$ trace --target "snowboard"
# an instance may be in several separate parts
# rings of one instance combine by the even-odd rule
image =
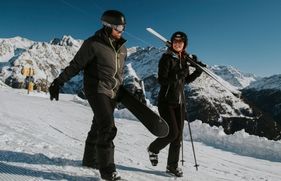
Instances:
[[[137,119],[154,135],[158,137],[165,137],[168,135],[169,131],[169,127],[165,120],[155,112],[152,110],[146,105],[137,99],[132,93],[128,91],[125,87],[121,86],[119,92],[120,90],[120,101]]]

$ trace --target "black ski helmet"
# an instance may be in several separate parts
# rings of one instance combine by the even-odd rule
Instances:
[[[125,17],[124,14],[119,11],[115,10],[108,10],[104,12],[101,18],[101,21],[112,25],[125,25],[126,23]]]
[[[183,32],[179,31],[178,31],[174,33],[173,33],[170,40],[172,43],[174,39],[177,38],[182,39],[182,40],[184,43],[184,50],[186,48],[188,41],[187,35]]]

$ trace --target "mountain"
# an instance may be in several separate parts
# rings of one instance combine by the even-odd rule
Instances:
[[[187,99],[187,117],[189,122],[198,119],[213,126],[223,126],[226,133],[231,134],[242,129],[251,134],[263,136],[276,140],[280,139],[281,131],[281,127],[275,120],[268,117],[260,117],[261,112],[257,105],[252,103],[242,97],[236,97],[204,73],[192,84],[185,86],[185,92]],[[8,52],[6,48],[0,49],[2,61],[9,53],[10,59],[0,63],[1,72],[0,79],[8,85],[15,88],[21,88],[26,86],[27,79],[21,73],[22,67],[32,67],[35,71],[34,79],[36,87],[40,87],[45,90],[50,83],[61,71],[75,55],[82,43],[82,40],[76,40],[70,36],[64,36],[60,39],[56,38],[50,41],[50,43],[44,42],[35,42],[18,37],[10,39],[1,39],[2,43],[0,47],[11,47]],[[133,82],[141,87],[141,80],[143,80],[146,96],[151,104],[157,105],[157,95],[159,91],[159,85],[157,82],[157,72],[159,59],[166,50],[166,48],[161,48],[149,47],[145,48],[137,47],[128,48],[127,73],[131,71],[131,76],[128,75],[125,82]],[[228,87],[233,90],[241,89],[257,79],[254,75],[242,73],[238,70],[230,66],[210,66],[209,68],[218,75],[221,76],[220,80]],[[80,93],[82,88],[82,71],[80,74],[64,85],[62,92],[67,93]]]
[[[1,73],[0,77],[2,81],[11,86],[15,88],[20,87],[26,87],[22,84],[25,84],[25,77],[21,73],[22,67],[31,67],[35,70],[35,74],[33,77],[38,85],[42,84],[46,84],[46,81],[51,82],[69,62],[74,56],[80,47],[83,41],[74,39],[70,36],[64,36],[60,39],[56,38],[49,43],[45,42],[35,42],[27,40],[23,38],[18,37],[9,39],[3,39],[0,43],[0,47],[7,47],[0,49],[0,55],[4,55],[0,58],[3,60],[8,57],[5,61],[0,63]]]
[[[13,57],[18,56],[16,55],[20,54],[21,50],[27,49],[29,47],[34,43],[36,42],[29,40],[28,39],[17,36],[17,37],[5,39],[1,39],[0,37],[0,63],[4,63],[8,61]]]
[[[232,66],[228,66],[216,65],[215,66],[211,66],[210,68],[214,73],[222,78],[229,83],[234,86],[238,89],[242,89],[248,86],[252,82],[256,81],[259,78],[252,74],[248,73],[244,73],[240,71],[236,68]]]
[[[260,108],[260,110],[261,114],[266,116],[269,118],[267,119],[272,119],[280,125],[281,125],[281,74],[279,75],[275,75],[268,77],[263,78],[251,84],[244,89],[243,90],[243,95],[248,98],[247,99]]]
[[[275,90],[281,91],[281,74],[277,75],[275,75],[268,77],[261,78],[261,79],[252,83],[248,86],[247,85],[246,89],[253,89],[257,91],[266,90],[266,89]]]
[[[71,181],[100,181],[100,175],[98,170],[90,169],[81,166],[85,140],[91,125],[93,114],[91,108],[75,95],[61,94],[60,101],[50,101],[49,96],[44,93],[31,92],[28,96],[24,90],[0,88],[0,146],[0,180],[7,181],[36,181],[64,180]],[[115,110],[115,121],[118,132],[114,141],[115,145],[115,162],[117,166],[117,170],[124,179],[132,181],[184,181],[188,180],[197,181],[216,181],[220,180],[237,181],[277,181],[281,180],[281,141],[274,141],[248,134],[243,130],[239,131],[232,135],[226,135],[222,127],[212,127],[197,120],[190,124],[192,132],[196,156],[199,167],[198,172],[194,167],[194,161],[187,122],[184,126],[183,143],[184,165],[178,165],[183,169],[184,177],[180,178],[175,178],[165,173],[168,147],[159,153],[159,163],[157,167],[153,167],[149,161],[146,149],[149,144],[155,137],[147,131],[142,124],[134,119],[126,109]]]

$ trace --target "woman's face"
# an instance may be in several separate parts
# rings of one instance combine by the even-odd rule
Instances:
[[[181,39],[175,38],[172,42],[172,46],[173,50],[175,50],[177,52],[182,52],[184,47],[184,41]]]

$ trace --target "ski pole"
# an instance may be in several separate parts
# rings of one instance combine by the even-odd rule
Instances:
[[[199,164],[198,166],[196,157],[195,153],[195,149],[194,147],[192,134],[191,129],[190,123],[187,118],[187,112],[185,107],[185,113],[186,119],[188,123],[189,130],[191,143],[192,144],[192,148],[194,159],[195,164],[194,166],[196,167],[196,171],[198,171]],[[182,166],[184,161],[183,158],[183,135],[182,137]],[[181,116],[183,116],[182,109],[182,105],[181,108]],[[184,97],[184,93],[182,90],[182,94]]]
[[[181,137],[182,136],[181,140],[182,152],[182,156],[181,163],[182,161],[182,166],[184,166],[184,161],[185,163],[184,156],[183,141],[183,131],[182,133]],[[180,112],[181,116],[182,126],[182,128],[184,124],[183,113],[183,106],[184,105],[180,104]],[[182,93],[183,95],[183,92]]]
[[[184,166],[184,162],[185,162],[184,158],[184,154],[183,143],[183,136],[182,138],[182,158],[181,163],[182,161],[182,166]]]
[[[194,147],[192,135],[190,123],[191,122],[187,121],[188,123],[189,130],[190,136],[192,147],[194,159],[195,164],[194,167],[196,167],[196,171],[198,171],[199,164],[198,166],[195,153],[195,148]]]

